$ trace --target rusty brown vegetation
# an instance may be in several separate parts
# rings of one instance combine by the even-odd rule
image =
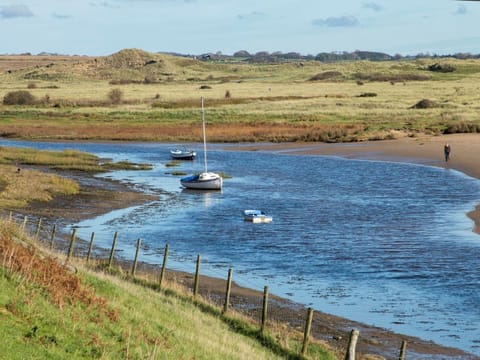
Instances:
[[[22,280],[40,287],[48,294],[51,302],[62,309],[66,304],[71,305],[76,303],[80,303],[88,309],[93,311],[101,317],[103,315],[108,317],[112,322],[116,319],[118,315],[115,311],[109,308],[107,300],[101,297],[96,296],[93,290],[83,285],[80,279],[72,272],[72,268],[60,263],[58,259],[46,256],[36,251],[34,246],[29,246],[28,243],[16,239],[12,235],[15,231],[13,227],[9,228],[6,224],[2,224],[0,236],[0,256],[2,260],[2,267],[12,276],[20,276]],[[9,310],[14,313],[15,311],[15,303],[14,301],[9,304]]]
[[[311,61],[262,64],[221,61],[204,61],[193,58],[151,53],[137,49],[127,49],[111,55],[99,57],[23,56],[0,56],[1,97],[27,87],[36,100],[32,105],[24,105],[18,101],[11,105],[0,105],[0,136],[33,139],[151,141],[200,141],[198,121],[199,97],[205,96],[209,127],[220,130],[213,136],[209,135],[210,142],[311,141],[345,142],[388,139],[395,137],[470,131],[477,131],[479,124],[475,97],[480,69],[480,64],[477,60],[442,59],[434,63],[432,59],[375,62],[357,61],[326,63]],[[415,106],[426,94],[436,106],[425,108]],[[359,84],[366,90],[359,93]]]

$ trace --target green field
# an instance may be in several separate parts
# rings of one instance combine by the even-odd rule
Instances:
[[[458,132],[476,132],[480,131],[479,100],[480,60],[428,59],[389,61],[359,61],[328,63],[313,61],[298,61],[264,64],[247,63],[242,61],[202,61],[190,58],[146,52],[130,49],[106,57],[92,58],[82,57],[38,59],[40,65],[32,66],[35,57],[27,57],[22,68],[22,58],[0,57],[0,100],[13,91],[28,91],[36,101],[29,105],[0,105],[0,135],[33,139],[139,140],[146,141],[201,141],[200,110],[200,97],[205,97],[206,115],[210,142],[265,141],[358,141],[413,136],[419,133],[436,134]],[[435,63],[447,71],[431,71]],[[8,70],[9,63],[15,70]]]

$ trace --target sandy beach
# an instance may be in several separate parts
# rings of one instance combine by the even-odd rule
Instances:
[[[286,154],[322,155],[337,156],[354,159],[369,159],[374,160],[408,162],[440,167],[447,171],[458,170],[470,176],[480,179],[479,155],[480,151],[480,134],[455,134],[457,135],[406,137],[395,140],[341,144],[311,143],[253,144],[228,147],[229,150],[276,151]],[[376,354],[379,358],[389,358],[396,356],[402,339],[407,340],[410,358],[457,359],[472,359],[476,357],[457,350],[412,337],[396,334],[389,331],[316,311],[315,316],[315,323],[320,325],[311,331],[339,352],[346,347],[348,332],[353,328],[360,329],[362,340],[358,345],[357,351],[361,354]],[[49,203],[47,208],[44,204],[34,204],[24,213],[43,217],[65,224],[76,222],[82,219],[94,217],[117,208],[123,208],[150,201],[151,197],[131,190],[129,186],[76,173],[70,175],[80,182],[83,190],[79,196],[64,198],[60,197]],[[201,283],[205,294],[223,296],[226,281],[202,276]],[[299,314],[298,318],[302,319],[306,309],[298,304],[293,304],[286,300],[279,300],[275,302],[283,312],[288,311]],[[239,287],[234,285],[243,302],[255,304],[261,294],[256,291]],[[467,215],[475,222],[474,230],[480,231],[480,204]],[[443,146],[448,142],[452,147],[450,162],[444,161]],[[171,276],[178,279],[191,278],[191,274],[185,274],[171,270]],[[143,269],[149,269],[148,264],[143,264]],[[273,313],[275,305],[271,304]],[[365,359],[373,358],[361,356]]]

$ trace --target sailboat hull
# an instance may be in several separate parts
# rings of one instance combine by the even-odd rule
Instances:
[[[208,172],[207,167],[207,159],[206,136],[205,124],[204,109],[204,98],[201,97],[202,126],[203,134],[204,158],[204,172],[186,177],[182,178],[180,181],[182,186],[188,189],[209,190],[222,190],[223,178],[217,173]]]
[[[223,181],[222,177],[220,175],[213,173],[200,173],[202,174],[193,175],[183,178],[180,181],[182,186],[189,189],[206,190],[221,190]]]

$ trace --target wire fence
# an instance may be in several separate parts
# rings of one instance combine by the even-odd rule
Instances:
[[[134,254],[130,260],[116,255],[118,232],[113,233],[110,249],[95,246],[95,233],[92,232],[89,240],[77,239],[77,229],[73,229],[71,235],[59,234],[56,225],[48,226],[42,223],[42,219],[23,217],[14,219],[11,212],[7,220],[14,222],[43,246],[66,256],[66,263],[75,259],[81,259],[92,264],[103,264],[104,268],[118,267],[134,279],[139,277],[157,285],[160,289],[173,286],[176,288],[181,287],[194,298],[201,299],[218,308],[223,314],[234,312],[245,317],[263,333],[270,329],[294,331],[304,334],[299,356],[304,356],[307,351],[308,343],[313,339],[332,345],[338,355],[346,360],[352,360],[364,354],[373,354],[377,348],[374,342],[361,340],[358,329],[339,329],[329,315],[316,312],[306,306],[269,294],[269,289],[266,285],[261,289],[247,288],[237,285],[234,280],[234,272],[231,267],[223,276],[219,273],[216,277],[201,275],[202,258],[198,254],[191,273],[168,268],[169,244],[165,245],[163,254],[159,254],[157,265],[142,261],[143,252],[141,239],[137,239]],[[382,350],[382,354],[376,354],[377,358],[383,358],[404,360],[406,356],[406,339],[388,339],[390,343],[387,349]]]

